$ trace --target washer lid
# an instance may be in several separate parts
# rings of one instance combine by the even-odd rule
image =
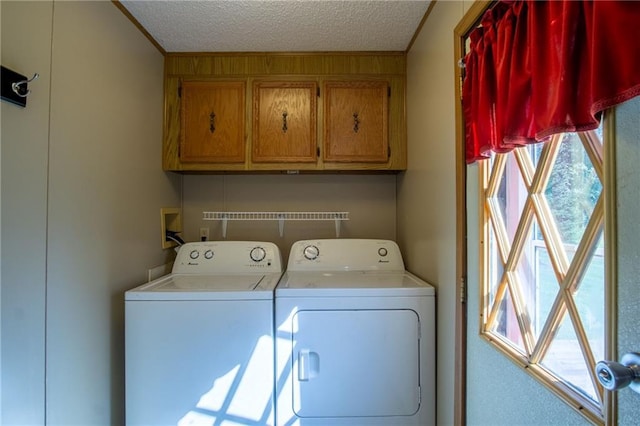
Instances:
[[[284,274],[276,289],[276,297],[359,297],[382,296],[431,296],[435,295],[435,289],[430,285],[407,271],[396,272],[372,271],[304,272],[289,271]]]
[[[125,292],[125,300],[250,300],[273,299],[273,291],[281,275],[280,273],[261,275],[207,275],[171,274]]]

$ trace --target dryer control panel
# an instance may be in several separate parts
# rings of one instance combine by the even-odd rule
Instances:
[[[294,243],[290,253],[287,270],[292,271],[376,271],[380,270],[389,271],[404,271],[404,265],[400,249],[394,241],[388,240],[362,239],[321,239],[319,240],[304,240]]]
[[[277,272],[282,272],[282,264],[280,250],[274,243],[268,242],[240,241],[209,241],[188,243],[181,246],[173,266],[173,273],[209,274],[258,272],[262,273]]]

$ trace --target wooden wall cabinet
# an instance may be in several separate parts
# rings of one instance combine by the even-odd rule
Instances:
[[[245,159],[245,81],[184,81],[181,88],[181,107],[180,158],[181,162],[243,163]]]
[[[167,171],[202,173],[233,172],[334,172],[349,171],[394,172],[407,169],[405,96],[406,58],[404,52],[339,53],[219,53],[201,54],[175,53],[165,55],[165,98],[163,144],[163,169]]]
[[[324,161],[331,162],[369,162],[386,163],[391,155],[388,140],[388,107],[389,87],[387,81],[329,81],[324,83]]]
[[[253,111],[252,154],[252,161],[256,163],[265,162],[317,162],[316,126],[317,96],[317,85],[315,81],[303,82],[253,81],[253,98],[254,106]]]

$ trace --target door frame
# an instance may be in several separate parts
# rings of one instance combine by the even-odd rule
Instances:
[[[483,14],[493,2],[489,0],[478,0],[473,3],[454,30],[454,50],[456,131],[455,135],[456,147],[456,250],[456,276],[455,349],[454,412],[454,419],[455,425],[461,426],[466,424],[466,375],[467,308],[466,304],[467,294],[467,217],[466,194],[467,174],[465,152],[465,126],[462,108],[462,81],[463,69],[461,62],[465,52],[465,41],[469,33],[476,25]]]

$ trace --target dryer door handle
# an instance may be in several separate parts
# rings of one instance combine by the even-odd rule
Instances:
[[[301,349],[298,353],[298,381],[307,381],[314,378],[319,374],[319,370],[320,366],[319,357],[318,353],[311,351],[308,349]]]

